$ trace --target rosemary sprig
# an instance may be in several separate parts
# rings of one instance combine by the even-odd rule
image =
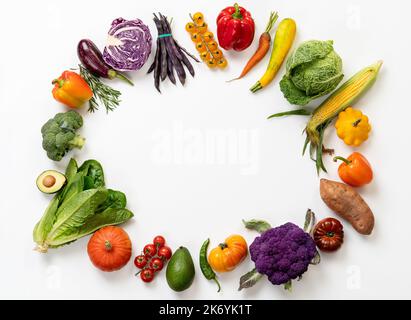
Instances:
[[[121,92],[103,83],[99,77],[97,77],[91,73],[83,66],[79,65],[80,70],[80,74],[83,78],[88,84],[93,92],[93,96],[89,102],[89,106],[88,111],[92,113],[99,109],[99,101],[103,104],[105,108],[107,113],[114,110],[120,104],[121,100],[120,101]]]

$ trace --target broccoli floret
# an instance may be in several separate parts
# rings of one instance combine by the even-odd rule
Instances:
[[[76,133],[76,131],[83,126],[83,120],[80,114],[73,110],[71,110],[64,113],[59,113],[55,115],[55,117],[47,121],[43,126],[41,130],[43,140],[42,144],[43,148],[47,153],[47,155],[51,160],[60,161],[68,151],[74,148],[82,148],[86,140]]]
[[[288,282],[299,277],[306,272],[310,263],[315,256],[317,252],[315,243],[311,236],[298,226],[292,223],[283,224],[285,225],[270,229],[254,240],[250,247],[250,254],[251,258],[255,263],[256,269],[259,273],[267,275],[270,282],[276,285],[286,284]]]

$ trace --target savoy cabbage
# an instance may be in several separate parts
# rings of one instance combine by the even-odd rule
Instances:
[[[311,40],[302,43],[292,54],[287,60],[286,65],[286,73],[280,83],[280,87],[286,99],[292,104],[303,106],[315,99],[325,95],[333,91],[341,81],[344,76],[342,72],[342,61],[340,57],[334,50],[332,40],[327,41]]]

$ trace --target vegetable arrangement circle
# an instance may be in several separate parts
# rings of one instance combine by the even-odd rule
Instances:
[[[308,116],[303,154],[307,151],[315,162],[317,173],[327,172],[322,158],[335,152],[324,147],[324,132],[335,121],[336,135],[348,146],[360,146],[369,138],[372,127],[367,116],[351,106],[375,83],[383,63],[379,61],[363,68],[341,85],[344,77],[342,57],[335,51],[333,40],[313,40],[302,42],[289,54],[297,33],[296,20],[284,17],[277,25],[273,42],[271,37],[280,14],[272,10],[264,31],[260,36],[257,50],[250,57],[236,80],[247,78],[255,66],[263,60],[271,48],[271,54],[265,72],[249,90],[253,93],[268,88],[275,80],[285,61],[285,72],[277,85],[288,102],[301,108],[272,114],[268,119],[291,115]],[[34,227],[33,236],[37,251],[43,253],[61,247],[88,235],[92,235],[87,246],[87,253],[93,265],[101,271],[110,272],[123,268],[131,259],[132,243],[127,233],[119,225],[130,220],[134,215],[127,207],[127,198],[124,192],[107,188],[103,166],[96,160],[88,160],[79,166],[75,159],[71,159],[64,173],[52,169],[42,172],[35,182],[41,192],[54,195],[40,220]],[[153,39],[149,27],[139,19],[129,20],[118,18],[112,22],[103,52],[89,39],[81,39],[77,46],[79,73],[67,70],[53,81],[52,97],[72,110],[56,114],[41,127],[42,146],[50,160],[59,161],[75,148],[81,149],[87,140],[77,133],[83,125],[83,117],[75,110],[88,103],[88,112],[96,112],[102,104],[107,113],[113,111],[120,105],[121,92],[108,85],[104,80],[118,79],[134,85],[124,72],[140,70],[150,58]],[[344,237],[343,224],[335,218],[329,217],[315,224],[315,213],[308,208],[303,227],[290,222],[273,228],[267,221],[253,219],[243,222],[245,227],[259,233],[249,247],[243,235],[231,235],[208,253],[210,238],[205,240],[198,252],[198,263],[204,279],[214,281],[221,292],[220,274],[231,272],[249,256],[255,267],[240,278],[238,290],[249,288],[265,277],[274,285],[282,285],[290,291],[293,280],[300,279],[310,266],[321,262],[319,251],[334,252],[342,247]],[[196,72],[192,61],[203,62],[210,69],[218,68],[223,70],[228,64],[224,50],[243,51],[252,44],[255,34],[255,22],[250,12],[236,3],[220,11],[214,25],[207,24],[203,13],[188,14],[190,19],[185,28],[200,59],[192,54],[174,38],[172,20],[161,13],[155,14],[153,18],[157,34],[155,55],[147,73],[152,74],[155,89],[161,94],[160,83],[169,79],[171,83],[184,85],[187,79],[187,71],[193,78]],[[373,232],[375,221],[374,213],[356,188],[370,184],[374,178],[371,164],[363,154],[355,152],[346,157],[336,156],[333,161],[342,161],[337,170],[343,183],[322,178],[319,183],[319,195],[329,209],[349,224],[361,235],[369,235]],[[164,236],[158,235],[133,259],[138,278],[148,285],[156,279],[158,273],[165,269],[167,283],[171,290],[178,292],[190,289],[196,275],[194,261],[188,248],[182,245],[175,250],[169,247]],[[314,111],[304,106],[328,94],[328,96]],[[217,40],[214,35],[212,27],[216,28]]]

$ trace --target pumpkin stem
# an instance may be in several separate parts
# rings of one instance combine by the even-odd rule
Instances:
[[[219,247],[223,250],[229,246],[225,243],[221,243],[220,242]]]
[[[105,247],[106,251],[111,251],[112,249],[112,245],[109,240],[105,240]]]

